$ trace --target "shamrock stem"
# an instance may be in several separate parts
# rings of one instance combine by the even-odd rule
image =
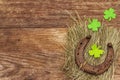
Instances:
[[[90,24],[92,22],[90,18],[89,17],[88,21]]]
[[[109,18],[109,21],[111,21],[111,18]]]

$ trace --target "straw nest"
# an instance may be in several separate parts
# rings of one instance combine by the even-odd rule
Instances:
[[[116,65],[116,60],[118,56],[118,53],[120,53],[120,33],[118,28],[111,27],[107,26],[106,27],[104,22],[102,22],[102,25],[98,32],[92,32],[90,29],[89,31],[87,27],[88,21],[88,19],[84,18],[84,21],[83,19],[81,20],[78,14],[77,17],[74,17],[70,14],[73,21],[73,24],[72,25],[68,27],[68,32],[66,37],[65,52],[66,59],[65,60],[64,70],[66,74],[70,79],[75,80],[114,80],[114,74],[115,68],[117,64]],[[96,65],[100,64],[104,61],[107,54],[107,45],[110,41],[113,45],[114,50],[115,54],[115,57],[113,63],[110,68],[106,72],[101,75],[99,75],[95,76],[84,72],[78,69],[78,68],[75,62],[75,50],[78,42],[82,39],[86,37],[88,35],[92,35],[92,37],[88,45],[85,50],[85,56],[84,56],[87,62],[92,65]],[[95,59],[92,57],[88,55],[88,49],[89,51],[92,44],[96,44],[100,45],[105,52],[104,53],[100,58],[96,59]]]

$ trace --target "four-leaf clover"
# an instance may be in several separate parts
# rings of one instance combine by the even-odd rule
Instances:
[[[104,50],[101,49],[101,46],[97,46],[96,44],[93,44],[91,48],[93,50],[89,50],[89,55],[95,57],[93,58],[98,58],[102,55],[100,54],[103,54]]]
[[[93,31],[98,31],[98,28],[100,28],[101,24],[98,20],[99,19],[93,19],[88,26],[88,29],[91,29]]]
[[[113,8],[109,8],[109,9],[104,11],[104,17],[106,20],[111,21],[111,19],[117,18],[116,17],[115,10]]]

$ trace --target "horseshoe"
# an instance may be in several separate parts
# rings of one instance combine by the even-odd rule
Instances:
[[[102,74],[109,69],[110,65],[113,63],[114,55],[114,50],[112,44],[110,43],[107,44],[107,55],[103,63],[102,63],[98,65],[94,66],[88,63],[87,62],[84,57],[85,52],[84,51],[91,38],[91,35],[88,36],[80,41],[78,44],[78,45],[75,51],[75,61],[80,70],[81,70],[87,73],[95,75],[99,75]]]

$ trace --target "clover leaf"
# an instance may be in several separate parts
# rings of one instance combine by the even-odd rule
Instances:
[[[98,20],[99,19],[92,19],[94,20],[88,22],[90,22],[88,25],[88,29],[91,29],[93,31],[98,31],[98,28],[100,28],[101,24]]]
[[[89,55],[95,57],[93,58],[98,58],[102,55],[100,54],[103,54],[104,50],[100,49],[102,47],[100,46],[95,45],[97,44],[93,44],[91,48],[93,50],[89,50]]]
[[[115,18],[116,18],[115,10],[113,8],[109,8],[109,9],[104,11],[104,18],[109,21],[110,21]]]

